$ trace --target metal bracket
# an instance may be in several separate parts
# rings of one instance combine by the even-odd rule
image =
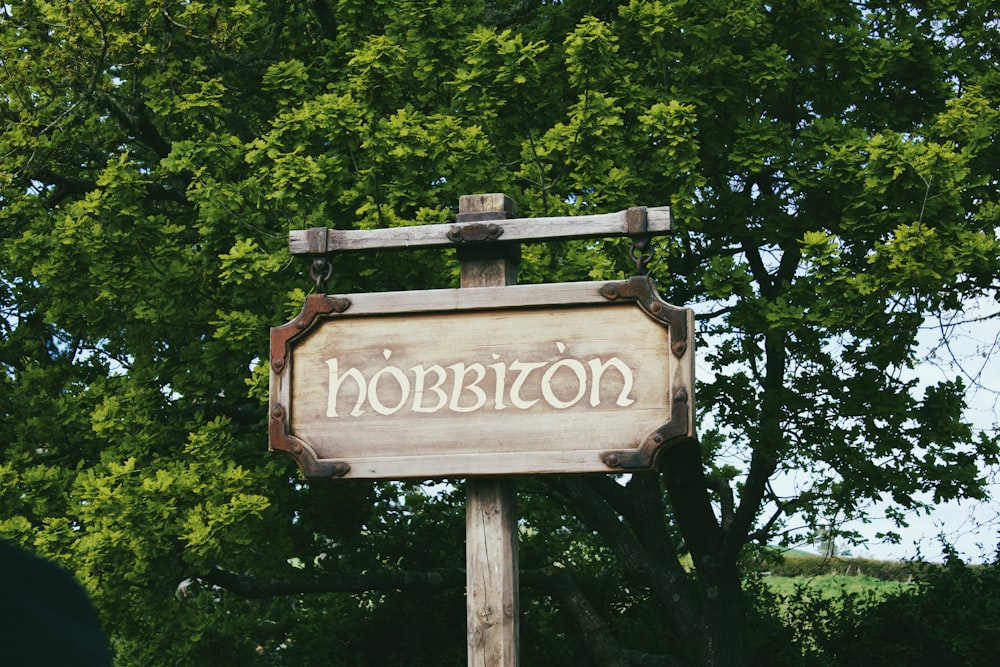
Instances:
[[[674,392],[670,421],[648,435],[635,450],[604,452],[601,457],[603,462],[609,467],[623,470],[648,469],[652,467],[659,452],[662,448],[675,445],[690,439],[688,419],[689,409],[688,403],[689,397],[685,387],[680,387]]]
[[[626,215],[626,224],[629,236],[644,235],[648,235],[648,218],[647,207],[642,206],[627,208]]]
[[[646,275],[649,266],[653,261],[655,254],[654,249],[651,245],[651,235],[648,228],[648,215],[646,206],[627,208],[626,215],[626,224],[627,232],[632,240],[632,246],[629,250],[629,255],[636,267],[636,275]]]
[[[504,227],[497,223],[506,219],[506,211],[489,211],[485,212],[463,213],[456,215],[457,224],[451,226],[446,233],[448,240],[455,245],[458,259],[462,262],[503,259],[514,265],[519,265],[521,258],[521,247],[519,243],[497,242],[504,233]]]
[[[309,272],[316,285],[316,292],[321,294],[326,292],[326,283],[332,275],[333,268],[328,256],[328,227],[315,227],[306,231],[306,242],[308,253],[312,260]]]
[[[328,227],[315,227],[307,230],[305,234],[306,250],[303,254],[316,255],[325,255],[328,251]]]
[[[502,235],[504,231],[502,227],[494,222],[481,222],[470,222],[458,225],[451,226],[446,235],[452,243],[457,243],[495,241]],[[482,214],[465,214],[468,215],[484,215]]]
[[[311,447],[298,438],[289,434],[287,424],[287,410],[280,404],[276,403],[271,406],[269,413],[269,450],[285,454],[293,459],[299,466],[303,474],[308,479],[317,478],[344,477],[351,469],[347,462],[322,459],[318,459]]]
[[[650,276],[639,275],[622,282],[610,282],[603,285],[600,290],[601,294],[609,300],[626,299],[635,300],[645,313],[669,327],[672,353],[678,358],[682,358],[687,350],[688,325],[687,310],[669,304],[660,297]]]
[[[344,312],[350,307],[351,302],[348,298],[328,296],[323,294],[308,295],[302,310],[294,320],[281,326],[272,328],[271,333],[270,364],[275,373],[282,373],[285,369],[288,343],[292,340],[305,333],[316,324],[320,316]]]
[[[270,363],[272,372],[278,375],[279,381],[289,382],[287,374],[289,370],[287,359],[290,342],[310,331],[324,316],[345,312],[351,305],[350,299],[319,294],[308,295],[303,308],[293,321],[271,329]],[[287,421],[288,417],[286,407],[278,402],[274,402],[269,411],[269,448],[284,453],[296,461],[306,478],[321,477],[342,477],[350,471],[350,467],[346,462],[318,459],[310,446],[290,433]]]

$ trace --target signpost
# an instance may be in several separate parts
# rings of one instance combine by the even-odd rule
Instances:
[[[469,666],[517,665],[517,554],[515,498],[512,475],[554,473],[627,472],[653,468],[662,448],[694,437],[693,312],[664,303],[646,275],[610,282],[514,286],[521,241],[630,235],[641,250],[650,236],[670,231],[669,209],[636,208],[614,214],[565,218],[513,219],[513,203],[503,195],[462,196],[456,224],[363,231],[317,229],[291,233],[291,253],[322,260],[330,253],[394,247],[456,247],[461,265],[461,289],[342,295],[312,294],[295,320],[272,330],[269,447],[293,457],[307,478],[336,477],[382,479],[467,477],[467,574]]]
[[[467,667],[519,667],[519,561],[516,492],[512,478],[471,476],[466,483],[466,543]],[[454,242],[462,244],[457,250],[460,266],[460,284],[463,289],[505,287],[516,282],[521,246],[495,242],[506,230],[495,221],[505,220],[514,215],[516,208],[513,201],[500,194],[461,197],[457,220],[467,225],[450,229],[447,235]],[[485,236],[487,241],[473,242]]]

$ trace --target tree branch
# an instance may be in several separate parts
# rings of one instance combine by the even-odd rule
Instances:
[[[577,584],[573,577],[563,569],[556,567],[522,573],[521,581],[531,586],[544,588],[560,600],[560,610],[571,616],[596,664],[612,667],[629,667],[630,662],[626,657],[604,618]]]
[[[734,558],[747,539],[762,503],[769,481],[779,462],[778,455],[784,448],[784,435],[782,431],[782,420],[784,383],[787,361],[784,333],[771,331],[765,335],[765,363],[760,423],[749,470],[730,529],[726,534],[724,550],[728,555]]]
[[[465,571],[460,569],[446,569],[423,572],[411,572],[382,570],[353,574],[327,573],[320,578],[304,577],[295,579],[242,576],[218,568],[196,578],[210,585],[218,587],[248,599],[262,599],[273,597],[306,594],[339,593],[360,593],[373,590],[429,590],[465,587]]]
[[[641,544],[657,561],[669,564],[676,563],[677,553],[668,533],[664,519],[665,513],[658,473],[634,473],[627,485],[623,486],[616,482],[612,477],[604,475],[587,477],[587,482],[625,521],[632,529]],[[678,562],[676,576],[684,578],[683,572]]]
[[[721,522],[723,530],[728,530],[731,526],[734,517],[735,509],[735,504],[733,490],[728,480],[720,476],[706,476],[707,487],[718,495],[721,507]]]
[[[697,564],[707,557],[715,559],[719,548],[722,531],[711,504],[700,451],[698,443],[686,443],[669,447],[661,456],[660,466],[676,520],[688,548]]]
[[[677,632],[690,645],[695,645],[694,638],[695,629],[689,620],[700,615],[700,605],[694,588],[676,558],[661,560],[654,559],[632,532],[628,530],[614,510],[591,485],[578,476],[551,477],[547,482],[559,491],[568,501],[573,511],[593,529],[600,533],[604,541],[614,552],[618,561],[632,581],[639,585],[650,588]]]
[[[776,296],[774,286],[771,277],[764,264],[758,249],[747,242],[743,242],[743,249],[752,273],[760,288],[760,292],[766,299],[771,300]]]

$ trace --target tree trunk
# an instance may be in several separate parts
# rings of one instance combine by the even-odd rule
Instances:
[[[704,597],[700,622],[701,634],[701,643],[698,648],[699,664],[705,667],[743,667],[750,663],[746,648],[746,600],[741,587],[739,573],[735,564],[726,564],[707,573],[699,569],[699,577],[707,582],[700,591]]]
[[[746,609],[737,562],[739,547],[744,541],[729,528],[723,529],[715,514],[708,491],[709,483],[705,476],[700,451],[696,443],[675,446],[661,456],[662,474],[675,518],[694,561],[697,572],[697,589],[699,617],[689,620],[696,627],[696,646],[691,647],[701,667],[742,667],[750,662],[746,653]]]

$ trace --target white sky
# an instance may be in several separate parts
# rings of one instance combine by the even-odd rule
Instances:
[[[968,387],[967,401],[969,405],[967,417],[976,429],[996,434],[1000,420],[1000,318],[997,314],[1000,304],[985,302],[968,308],[967,312],[950,324],[935,323],[928,326],[922,336],[925,361],[917,370],[918,376],[928,384],[961,376]],[[996,555],[1000,536],[1000,471],[985,471],[991,481],[991,498],[986,502],[971,501],[955,502],[940,505],[929,516],[911,516],[909,528],[899,530],[904,539],[898,544],[869,544],[866,549],[856,548],[851,550],[853,556],[883,559],[907,559],[916,557],[918,553],[927,560],[940,560],[943,554],[939,538],[940,534],[958,550],[959,555],[969,562],[991,561]],[[857,528],[868,536],[890,528],[889,522],[874,522]],[[948,348],[939,345],[942,325],[948,329],[950,344]]]

